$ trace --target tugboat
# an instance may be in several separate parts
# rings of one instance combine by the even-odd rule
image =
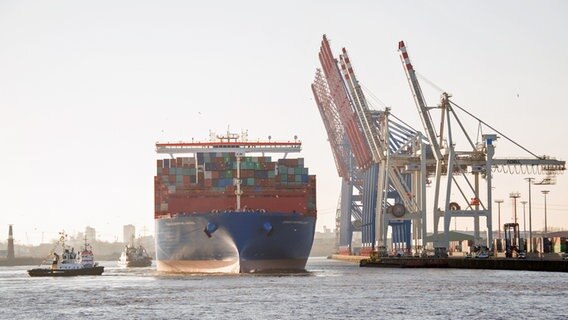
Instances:
[[[91,246],[87,242],[87,237],[84,238],[85,242],[80,251],[76,252],[70,247],[65,244],[67,236],[64,232],[60,232],[60,238],[51,254],[53,257],[50,268],[37,268],[28,270],[28,274],[33,277],[73,276],[88,275],[101,275],[104,271],[104,266],[99,266],[98,263],[94,262],[94,257]],[[59,254],[55,251],[60,250]]]
[[[151,266],[152,259],[147,252],[145,248],[140,244],[137,248],[134,244],[134,236],[132,236],[131,243],[125,246],[125,248],[120,257],[118,261],[118,266],[125,267],[146,267]]]

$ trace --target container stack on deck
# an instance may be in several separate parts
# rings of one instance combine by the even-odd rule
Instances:
[[[237,160],[234,153],[197,153],[197,157],[180,157],[172,159],[157,160],[157,174],[155,178],[155,213],[156,217],[170,214],[211,212],[213,210],[234,210],[236,204],[235,187],[235,180],[237,176]],[[261,157],[248,156],[240,158],[241,202],[241,207],[244,211],[251,210],[261,210],[316,215],[315,175],[309,175],[308,168],[305,168],[303,158],[291,159],[280,159],[276,162],[271,161],[271,157]]]

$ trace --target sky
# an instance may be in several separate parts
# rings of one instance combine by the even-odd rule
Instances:
[[[97,238],[108,241],[121,240],[124,224],[135,224],[138,235],[153,234],[153,177],[155,173],[155,141],[208,140],[209,130],[217,132],[248,130],[250,139],[271,137],[275,140],[291,140],[296,134],[303,143],[302,157],[312,173],[317,175],[318,231],[334,227],[340,184],[324,127],[311,92],[322,35],[326,33],[336,56],[346,46],[356,73],[375,110],[391,107],[394,114],[418,130],[423,131],[397,50],[398,41],[405,40],[415,68],[423,78],[422,87],[428,102],[433,105],[439,101],[440,88],[452,94],[455,102],[538,155],[547,154],[562,160],[568,159],[568,143],[565,138],[568,64],[567,3],[563,1],[282,1],[278,2],[260,1],[5,1],[0,2],[0,168],[0,239],[7,239],[8,224],[13,224],[17,244],[36,244],[56,237],[59,231],[82,232],[87,225],[97,229]],[[556,185],[547,186],[548,227],[568,228],[568,182],[563,174]],[[528,200],[526,175],[498,175],[494,177],[494,198],[506,200],[502,207],[502,220],[510,217],[513,208],[508,193],[518,190]],[[544,201],[541,187],[532,186],[533,231],[543,228]],[[502,139],[497,142],[496,157],[530,156]],[[457,220],[457,229],[472,229],[471,220]],[[469,127],[475,135],[477,123]]]

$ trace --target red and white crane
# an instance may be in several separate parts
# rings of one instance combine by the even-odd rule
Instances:
[[[324,35],[320,48],[319,59],[329,88],[329,92],[341,121],[353,152],[358,167],[363,168],[367,168],[372,162],[372,156],[364,136],[363,132],[346,91],[344,82],[341,77],[341,73],[338,67],[337,62],[333,56],[326,36]]]
[[[422,196],[424,192],[416,192],[408,183],[408,174],[405,169],[405,165],[416,160],[408,160],[408,153],[403,161],[399,161],[397,152],[390,150],[389,144],[393,142],[389,132],[389,108],[384,111],[371,110],[356,76],[346,49],[343,48],[338,61],[333,57],[327,37],[323,36],[319,57],[322,68],[317,70],[312,90],[326,129],[336,163],[339,175],[360,192],[355,196],[349,187],[342,187],[342,212],[350,211],[361,216],[363,245],[362,252],[372,250],[377,240],[386,244],[386,227],[389,222],[383,218],[387,208],[394,204],[386,201],[391,191],[397,192],[398,205],[404,208],[405,213],[423,213]],[[406,140],[406,131],[397,140],[394,144],[409,149],[417,145]],[[416,225],[421,225],[423,214],[413,216],[421,221]],[[411,133],[411,140],[422,139]],[[352,201],[361,203],[357,207],[350,202]],[[355,166],[352,165],[351,152],[355,161]]]

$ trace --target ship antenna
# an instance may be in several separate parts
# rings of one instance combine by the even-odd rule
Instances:
[[[240,204],[241,196],[243,192],[240,187],[241,186],[240,171],[240,165],[242,153],[240,152],[235,152],[236,159],[237,165],[237,176],[235,180],[234,178],[234,183],[236,186],[235,194],[236,196],[236,211],[239,212],[241,211],[241,206]]]

